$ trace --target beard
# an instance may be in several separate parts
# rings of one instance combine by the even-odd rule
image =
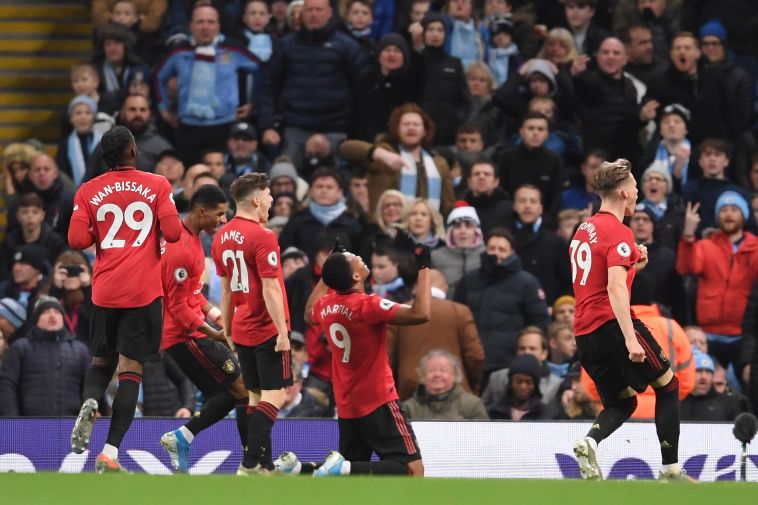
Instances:
[[[147,129],[149,123],[140,119],[136,119],[129,122],[125,122],[124,125],[134,134],[139,134],[143,132]]]

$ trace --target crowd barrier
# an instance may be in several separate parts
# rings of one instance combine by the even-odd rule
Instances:
[[[501,478],[579,478],[579,471],[571,449],[574,440],[584,435],[590,426],[588,422],[519,423],[511,422],[417,422],[412,422],[422,451],[427,477]],[[7,419],[0,419],[0,472],[29,472],[44,471],[74,473],[93,470],[96,452],[87,452],[79,456],[69,451],[69,435],[74,419]],[[732,424],[683,424],[680,439],[680,460],[690,475],[704,481],[739,479],[740,445],[732,434]],[[607,479],[651,479],[656,477],[661,462],[654,423],[628,423],[600,446],[599,463]],[[120,461],[128,470],[163,475],[172,473],[169,460],[158,442],[162,434],[181,425],[181,420],[160,418],[135,419],[121,446]],[[276,423],[273,433],[273,450],[275,455],[285,450],[294,451],[303,461],[321,461],[329,451],[338,447],[337,423],[333,420],[282,420]],[[195,437],[191,456],[191,474],[230,473],[236,470],[242,456],[235,421],[226,419]],[[758,448],[755,442],[748,452],[747,477],[749,481],[758,482]],[[105,442],[109,420],[101,419],[96,422],[91,446],[99,450]]]

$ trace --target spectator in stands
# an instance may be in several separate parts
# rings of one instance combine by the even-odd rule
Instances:
[[[148,70],[135,51],[136,40],[134,34],[126,27],[119,23],[109,23],[98,30],[98,37],[92,63],[97,70],[100,82],[99,93],[118,93],[128,89],[131,81],[136,79],[143,82],[150,82]]]
[[[668,50],[669,46],[665,46],[665,55],[659,56],[654,50],[653,36],[649,27],[641,23],[633,23],[621,32],[621,39],[625,46],[628,59],[624,69],[628,73],[648,87],[665,72],[669,64]]]
[[[136,168],[143,171],[152,172],[156,170],[156,165],[160,154],[172,148],[171,144],[158,132],[153,122],[149,99],[144,96],[130,93],[124,100],[117,119],[118,124],[127,127],[134,137],[137,145],[137,155]],[[102,158],[102,150],[99,143],[89,162],[85,180],[89,180],[106,172],[108,168]]]
[[[436,349],[427,353],[422,357],[418,366],[419,385],[411,398],[402,403],[407,412],[409,417],[415,420],[460,420],[489,419],[486,410],[480,398],[464,390],[461,384],[463,376],[460,363],[457,357],[445,350]]]
[[[552,316],[555,322],[567,323],[573,327],[575,311],[575,306],[576,302],[574,297],[569,295],[565,295],[558,298],[554,303],[552,309]]]
[[[8,297],[20,302],[26,303],[27,307],[32,306],[39,290],[47,275],[50,267],[47,259],[48,251],[37,244],[28,244],[20,247],[14,254],[10,278],[0,284],[0,298]]]
[[[225,176],[226,172],[225,159],[225,155],[223,150],[214,148],[209,148],[201,151],[200,162],[208,167],[209,171],[216,180],[219,181]],[[230,185],[234,178],[234,177],[230,177],[228,181]]]
[[[575,232],[576,228],[580,223],[584,214],[585,213],[575,209],[564,209],[558,213],[557,222],[557,235],[562,238],[568,243],[571,241]]]
[[[491,161],[480,159],[473,164],[470,170],[468,178],[468,191],[465,196],[465,200],[475,209],[477,215],[481,221],[481,227],[484,233],[494,227],[512,222],[513,210],[513,204],[508,194],[501,188],[498,167]]]
[[[143,0],[133,0],[133,4],[137,6],[140,23],[140,30],[145,32],[152,33],[159,30],[167,7],[165,1]],[[93,0],[91,4],[91,9],[92,21],[96,28],[105,24],[109,21],[122,22],[116,6],[126,2],[114,2],[111,0]]]
[[[418,97],[418,69],[412,66],[407,42],[398,33],[388,33],[381,38],[377,47],[377,57],[371,60],[369,69],[359,86],[355,90],[355,99],[350,111],[349,138],[371,142],[375,141],[377,135],[386,130],[391,111],[405,103],[417,101]]]
[[[419,384],[418,363],[425,354],[435,349],[442,349],[455,357],[461,370],[461,379],[457,382],[465,391],[478,394],[481,381],[484,362],[484,353],[471,312],[466,306],[446,299],[448,288],[443,275],[437,270],[432,270],[432,289],[431,318],[429,322],[415,326],[389,326],[387,336],[387,345],[390,363],[395,373],[398,394],[401,400],[411,397]]]
[[[728,190],[720,196],[715,207],[715,213],[721,229],[702,240],[695,240],[695,232],[699,224],[698,205],[687,204],[684,231],[678,248],[677,269],[681,275],[697,275],[698,285],[696,311],[698,323],[706,333],[710,353],[726,367],[732,363],[738,376],[742,373],[737,368],[740,364],[740,351],[743,319],[748,298],[758,276],[758,238],[743,229],[749,213],[746,200],[737,193]]]
[[[655,117],[654,101],[644,109],[639,110],[636,88],[631,80],[623,74],[627,60],[626,51],[622,42],[618,38],[608,37],[601,44],[597,56],[597,69],[590,69],[584,64],[575,64],[572,68],[573,81],[579,102],[579,113],[583,128],[584,149],[603,149],[612,160],[621,157],[632,160],[633,167],[641,152],[637,133],[644,123]]]
[[[12,298],[2,298],[0,301],[0,333],[2,336],[0,339],[0,371],[2,368],[2,361],[9,345],[15,340],[21,336],[17,333],[24,328],[27,316],[27,305]]]
[[[565,322],[556,322],[550,324],[548,328],[547,334],[549,349],[549,355],[546,363],[551,374],[562,379],[565,377],[569,370],[570,363],[576,353],[576,340],[572,324]]]
[[[320,403],[320,400],[307,388],[303,388],[303,364],[293,361],[292,368],[293,385],[285,387],[286,395],[284,405],[278,410],[278,418],[314,418],[329,417],[329,409]]]
[[[44,205],[39,196],[34,193],[28,193],[20,196],[17,202],[16,219],[20,226],[11,230],[2,243],[2,251],[0,251],[0,279],[7,279],[12,267],[15,254],[21,247],[27,244],[34,244],[40,246],[46,253],[46,260],[52,263],[53,259],[64,249],[66,242],[52,228],[50,224],[45,222],[45,214]]]
[[[42,200],[45,208],[45,221],[62,237],[67,237],[68,227],[73,207],[73,193],[64,186],[64,181],[59,172],[56,163],[49,155],[41,153],[32,158],[29,172],[21,185],[21,193],[35,192]]]
[[[560,420],[594,420],[601,409],[601,404],[591,398],[583,384],[581,374],[581,364],[576,360],[571,366],[564,380],[560,394],[560,399],[561,409],[557,414],[555,419]]]
[[[550,61],[558,68],[569,68],[571,64],[579,55],[573,36],[568,30],[562,27],[557,27],[550,30],[546,35],[542,46],[536,56],[537,59],[544,59]]]
[[[370,264],[373,251],[378,247],[393,246],[404,238],[402,230],[402,219],[407,210],[407,202],[403,194],[393,189],[388,189],[382,193],[375,211],[373,222],[369,224],[365,232],[366,237],[360,245],[360,254],[366,264]]]
[[[593,180],[595,171],[603,161],[607,160],[607,156],[603,150],[595,149],[587,152],[584,157],[580,166],[582,180],[578,183],[562,191],[562,209],[570,209],[585,210],[599,203],[599,197],[594,189]]]
[[[400,272],[400,265],[401,257],[399,252],[388,245],[381,245],[372,251],[371,262],[370,292],[398,303],[407,303],[412,297],[409,286],[407,286]]]
[[[568,244],[555,233],[546,229],[548,224],[543,219],[543,209],[541,193],[538,188],[530,184],[526,184],[519,187],[514,194],[514,209],[515,217],[513,225],[514,247],[522,263],[522,268],[536,277],[544,291],[545,300],[549,306],[560,296],[571,292],[571,287],[569,283],[571,269],[568,254]]]
[[[685,293],[683,281],[677,270],[677,262],[675,250],[655,240],[655,214],[643,204],[639,204],[631,217],[629,225],[633,232],[636,243],[647,247],[649,261],[645,271],[652,284],[652,298],[656,304],[663,306],[677,321],[687,321],[687,299]]]
[[[664,107],[659,117],[658,128],[660,139],[650,143],[642,162],[643,166],[651,167],[655,166],[670,173],[674,184],[673,191],[679,192],[682,185],[687,183],[691,175],[689,167],[690,157],[692,150],[691,144],[687,136],[690,117],[690,111],[678,104],[671,104]]]
[[[178,153],[172,148],[168,148],[157,155],[155,166],[155,174],[164,176],[171,183],[174,193],[182,187],[182,180],[185,172],[185,168]]]
[[[39,290],[40,294],[50,296],[59,300],[64,309],[64,319],[66,327],[74,336],[87,345],[90,343],[89,335],[90,313],[92,309],[91,290],[92,271],[89,261],[80,251],[66,250],[57,256],[53,265],[52,272],[47,281]]]
[[[3,193],[7,200],[11,200],[12,196],[20,192],[22,183],[29,171],[32,159],[38,152],[34,147],[26,143],[14,143],[9,145],[4,149],[2,158],[3,168]]]
[[[75,96],[85,95],[91,98],[97,103],[99,111],[112,116],[118,109],[120,101],[119,92],[105,93],[101,93],[98,91],[100,87],[100,78],[97,70],[93,64],[84,62],[75,65],[71,68],[70,73],[71,88]],[[67,117],[63,117],[62,134],[67,135],[70,131],[71,127]]]
[[[425,78],[419,100],[419,105],[436,126],[436,131],[432,135],[434,145],[450,145],[454,144],[457,127],[469,117],[470,101],[463,65],[460,59],[445,53],[445,47],[447,43],[447,29],[446,20],[439,14],[429,11],[422,23],[424,32],[413,32],[413,49],[422,54],[421,68]]]
[[[739,408],[735,399],[727,394],[716,392],[713,387],[713,380],[715,369],[714,361],[709,355],[698,352],[694,354],[695,364],[695,384],[693,390],[680,404],[681,417],[682,421],[717,422],[733,421],[739,413]]]
[[[314,170],[321,168],[336,168],[336,160],[332,145],[329,139],[326,135],[319,133],[314,133],[308,137],[305,142],[302,163],[298,168],[298,173],[306,179],[310,179]]]
[[[444,235],[445,237],[445,231],[442,217],[438,211],[432,207],[427,200],[419,198],[414,201],[410,206],[408,206],[403,217],[402,227],[416,244],[423,244],[428,246],[433,250],[438,249],[445,246]]]
[[[514,252],[514,239],[509,230],[502,228],[495,228],[489,231],[486,250],[481,256],[481,268],[465,275],[456,288],[454,299],[469,306],[474,314],[480,337],[484,346],[486,359],[485,370],[486,374],[508,367],[516,351],[516,336],[518,329],[528,325],[535,325],[544,329],[550,323],[544,294],[536,278],[522,269],[520,259]]]
[[[367,69],[366,59],[357,42],[348,34],[337,28],[337,18],[327,0],[305,0],[302,17],[303,29],[282,39],[281,50],[274,53],[271,60],[261,104],[260,119],[265,144],[280,145],[282,141],[275,119],[278,114],[283,118],[279,128],[283,134],[286,153],[298,166],[302,157],[304,144],[308,137],[317,132],[326,134],[332,144],[337,146],[346,136],[349,111],[354,89],[361,81]],[[331,51],[323,51],[324,44],[328,44]],[[318,68],[319,72],[314,76],[313,68]]]
[[[245,92],[247,103],[237,116],[244,119],[252,114],[257,117],[256,105],[260,103],[263,87],[263,73],[274,52],[278,48],[279,38],[267,32],[272,17],[269,3],[263,0],[251,0],[246,3],[241,19],[243,40],[246,44],[246,49],[252,54],[257,57],[263,66],[258,72],[245,74]]]
[[[447,14],[449,18],[449,32],[446,43],[450,55],[460,59],[465,70],[474,62],[483,60],[485,55],[485,47],[473,16],[473,0],[447,0]]]
[[[644,198],[641,203],[654,217],[654,240],[662,246],[676,250],[683,229],[685,204],[684,199],[673,191],[673,178],[669,170],[658,165],[649,167],[643,174],[641,180],[642,191]]]
[[[188,164],[197,162],[200,152],[207,147],[224,148],[231,123],[241,114],[240,108],[237,71],[256,72],[259,68],[259,61],[255,56],[243,49],[227,43],[220,33],[220,18],[218,9],[209,2],[199,2],[193,7],[190,28],[192,35],[190,40],[179,45],[158,67],[156,77],[159,93],[158,108],[164,121],[176,129],[177,145],[182,146],[183,161]],[[178,88],[178,116],[169,110],[168,82],[175,76]]]
[[[354,167],[351,174],[349,185],[349,195],[347,201],[348,209],[352,214],[361,224],[364,229],[368,228],[370,204],[369,198],[368,177],[367,173],[360,167]]]
[[[323,235],[338,236],[352,248],[356,248],[361,236],[361,227],[357,220],[351,216],[346,207],[344,200],[344,186],[341,178],[336,171],[329,169],[319,169],[314,173],[309,193],[310,199],[308,207],[291,217],[281,234],[279,242],[282,249],[293,246],[305,251],[312,263],[316,255],[315,242]]]
[[[684,329],[690,343],[690,345],[694,352],[696,350],[708,355],[708,342],[707,337],[704,331],[698,326],[686,326]]]
[[[718,216],[712,212],[722,194],[729,191],[739,194],[745,201],[749,201],[751,196],[749,192],[732,181],[726,175],[726,169],[730,162],[727,145],[723,140],[711,138],[705,140],[698,146],[699,156],[698,162],[702,172],[702,177],[690,180],[682,189],[682,195],[686,201],[699,204],[703,211],[700,215],[700,222],[698,227],[695,231],[698,237],[710,228],[719,227]],[[745,223],[752,223],[752,212],[745,216]]]
[[[203,164],[196,164],[189,167],[184,174],[182,181],[181,188],[173,194],[174,199],[177,209],[180,214],[187,212],[189,205],[189,201],[194,193],[195,181],[200,174],[209,174],[209,167]]]
[[[159,361],[145,363],[143,370],[142,379],[141,411],[143,416],[158,417],[190,418],[195,412],[195,389],[191,381],[182,371],[170,355],[163,353]]]
[[[744,384],[747,385],[747,392],[754,409],[758,408],[758,347],[756,343],[758,340],[758,281],[756,281],[751,292],[745,311],[742,326],[742,343],[740,363],[742,367],[742,374],[741,378]]]
[[[488,413],[491,419],[506,419],[514,421],[520,421],[543,420],[552,418],[551,409],[543,403],[539,385],[540,377],[538,360],[532,354],[523,354],[515,357],[509,370],[507,390],[502,401],[489,408]]]
[[[679,30],[679,17],[669,5],[676,2],[665,0],[639,0],[635,11],[622,20],[619,15],[614,15],[614,21],[613,28],[615,32],[620,33],[628,29],[628,26],[638,24],[648,29],[651,33],[651,40],[655,55],[663,59],[667,58],[673,37]]]
[[[527,103],[527,112],[537,112],[547,116],[549,123],[549,133],[548,138],[545,143],[545,147],[559,156],[565,163],[568,162],[578,161],[581,154],[581,140],[578,135],[569,131],[570,126],[566,123],[559,123],[557,107],[556,103],[551,97],[534,97]],[[517,137],[516,142],[520,143],[521,139]]]
[[[347,7],[347,10],[344,14],[345,25],[348,31],[358,43],[365,55],[367,60],[375,56],[376,50],[376,40],[372,35],[371,25],[373,24],[372,3],[368,0],[350,0]]]
[[[379,196],[388,189],[397,189],[408,198],[412,199],[418,197],[425,198],[445,216],[452,208],[454,200],[452,181],[448,165],[444,158],[430,150],[435,131],[435,125],[427,114],[416,104],[408,103],[394,110],[390,116],[387,141],[374,145],[359,140],[351,140],[341,143],[340,156],[351,163],[368,163],[370,203],[373,211],[377,205]]]
[[[287,23],[288,33],[298,33],[302,28],[302,13],[304,6],[304,0],[294,0],[287,6]]]
[[[287,219],[296,213],[300,210],[296,196],[292,193],[280,193],[274,198],[271,209],[271,217],[282,217]]]
[[[281,193],[294,193],[301,201],[306,194],[308,189],[308,184],[299,177],[296,169],[289,158],[285,157],[281,157],[276,160],[269,171],[269,177],[272,196],[275,196]],[[301,186],[304,190],[301,195]]]
[[[468,118],[471,122],[476,119],[490,101],[493,92],[497,88],[494,76],[486,63],[482,62],[475,62],[468,67],[465,74],[467,86],[469,92],[471,107]]]
[[[563,3],[565,7],[565,14],[568,27],[572,34],[579,55],[586,55],[593,56],[599,49],[601,44],[609,35],[609,33],[592,22],[597,4],[597,0],[565,0]]]
[[[485,252],[485,247],[479,218],[475,209],[469,206],[462,206],[455,208],[447,217],[446,246],[432,252],[432,263],[435,269],[440,270],[443,274],[452,294],[461,278],[468,273],[478,271],[481,265],[481,254]]]
[[[34,306],[32,319],[34,324],[28,334],[12,343],[6,354],[0,374],[0,416],[74,416],[78,411],[90,357],[86,345],[76,339],[64,326],[64,311],[57,299],[42,296]]]
[[[489,28],[490,32],[490,38],[489,43],[486,48],[486,59],[489,66],[492,71],[498,86],[504,84],[511,76],[515,76],[521,64],[521,58],[518,45],[514,41],[514,24],[509,16],[496,16],[491,19]]]
[[[543,146],[548,137],[549,121],[542,113],[531,112],[525,115],[522,121],[519,133],[522,143],[517,146],[505,150],[495,155],[495,160],[499,167],[501,189],[515,195],[516,189],[525,184],[531,184],[537,187],[541,192],[546,216],[554,220],[561,208],[561,198],[565,177],[561,159]],[[524,171],[523,167],[530,167]]]
[[[85,174],[92,155],[104,132],[103,128],[95,127],[95,116],[97,112],[97,103],[91,98],[85,95],[79,95],[68,104],[68,115],[72,128],[70,134],[59,142],[56,162],[60,170],[68,176],[77,188],[85,179]]]

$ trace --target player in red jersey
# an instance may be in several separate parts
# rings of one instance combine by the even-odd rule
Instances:
[[[599,212],[579,226],[570,245],[570,255],[574,293],[576,298],[575,327],[578,355],[582,365],[597,386],[604,408],[585,438],[578,440],[573,447],[584,479],[603,479],[596,457],[597,445],[622,425],[637,408],[636,394],[652,385],[656,395],[655,418],[663,464],[660,474],[661,480],[689,480],[678,463],[679,416],[678,380],[674,375],[668,359],[646,326],[637,319],[630,306],[631,287],[636,272],[648,264],[647,250],[644,245],[635,245],[632,230],[623,224],[623,218],[633,216],[638,193],[637,184],[631,173],[631,163],[620,158],[614,162],[604,162],[594,174],[594,185],[602,200]]]
[[[248,402],[248,394],[240,375],[240,368],[225,339],[223,331],[216,330],[207,323],[206,319],[218,325],[221,313],[201,295],[202,277],[205,267],[205,256],[199,234],[201,230],[211,235],[226,221],[227,195],[216,185],[204,185],[194,192],[190,201],[188,213],[182,222],[182,235],[178,242],[171,244],[162,242],[161,270],[164,293],[164,322],[161,348],[174,359],[181,369],[202,392],[206,400],[200,412],[184,426],[161,436],[161,444],[169,454],[173,467],[181,472],[189,471],[189,454],[192,441],[197,434],[225,417],[230,410],[237,408],[237,425],[243,448],[247,439],[246,407]]]
[[[103,135],[100,143],[109,172],[81,185],[75,196],[73,213],[68,233],[68,242],[73,249],[86,249],[95,243],[96,255],[92,285],[93,308],[90,325],[92,364],[85,381],[82,406],[71,435],[71,448],[77,454],[87,449],[100,399],[118,366],[119,386],[113,404],[113,413],[106,444],[96,460],[95,468],[98,473],[123,470],[118,461],[118,448],[132,421],[136,406],[144,362],[158,360],[161,336],[163,291],[160,281],[160,234],[168,242],[176,242],[181,236],[181,226],[173,200],[171,185],[164,177],[135,170],[137,151],[133,136],[127,128],[117,125]]]
[[[430,274],[431,254],[426,246],[418,246],[415,251],[419,271],[416,298],[412,306],[402,305],[364,292],[364,285],[370,271],[360,257],[346,252],[335,252],[324,262],[321,279],[306,303],[305,321],[309,324],[318,324],[327,337],[332,356],[333,384],[337,410],[340,436],[339,451],[330,453],[326,460],[315,472],[316,476],[359,474],[386,474],[423,476],[424,469],[414,432],[399,404],[399,399],[387,355],[386,338],[388,324],[417,325],[428,321],[431,316],[431,285]],[[284,453],[276,462],[284,473],[301,473],[303,467],[293,453]],[[381,461],[371,461],[372,453],[376,453]]]
[[[271,454],[271,431],[279,410],[285,402],[285,387],[293,384],[289,335],[290,325],[289,314],[282,273],[279,248],[276,235],[265,227],[272,202],[267,175],[258,173],[244,175],[235,180],[230,189],[237,208],[236,216],[220,229],[213,238],[212,255],[217,271],[222,280],[222,294],[221,313],[225,335],[238,354],[245,386],[250,392],[247,410],[248,442],[237,475],[265,474],[274,469]]]

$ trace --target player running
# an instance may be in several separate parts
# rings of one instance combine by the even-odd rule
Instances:
[[[327,338],[332,354],[333,381],[340,435],[339,452],[331,452],[324,463],[315,471],[315,476],[370,474],[423,476],[424,469],[419,448],[412,427],[399,406],[399,399],[387,355],[386,342],[387,325],[416,325],[429,321],[431,312],[430,250],[424,246],[419,246],[414,250],[419,271],[416,298],[412,306],[398,304],[364,292],[364,284],[370,272],[360,257],[346,252],[334,252],[325,262],[322,271],[322,278],[307,301],[305,319],[308,324],[318,324]],[[303,466],[292,453],[284,453],[276,463],[284,473],[301,473]],[[372,453],[376,453],[381,461],[371,461]]]
[[[276,235],[265,227],[272,202],[267,175],[258,173],[241,175],[230,187],[236,205],[236,216],[217,232],[213,242],[212,253],[217,272],[222,279],[222,294],[221,313],[225,335],[237,351],[245,386],[250,392],[247,410],[247,445],[237,475],[265,474],[274,469],[271,453],[271,431],[279,410],[285,402],[285,387],[293,384],[290,345],[288,334],[290,327],[289,314],[281,267],[279,248]]]
[[[172,188],[165,177],[135,170],[137,150],[133,135],[124,126],[115,126],[103,135],[100,143],[109,171],[82,185],[75,194],[73,214],[68,232],[68,242],[73,249],[86,249],[95,243],[96,255],[92,285],[92,313],[90,325],[90,346],[93,358],[84,383],[83,403],[71,434],[71,450],[79,455],[88,449],[98,404],[117,367],[119,384],[112,407],[113,413],[105,446],[94,464],[97,473],[125,471],[118,461],[118,449],[135,413],[144,362],[158,360],[162,323],[162,287],[157,280],[160,276],[160,233],[169,242],[176,242],[181,236],[181,226],[172,196]]]
[[[631,164],[626,160],[620,159],[613,162],[604,162],[594,174],[594,186],[602,201],[599,212],[580,225],[570,244],[573,286],[576,299],[575,328],[579,360],[596,385],[604,407],[586,437],[575,442],[574,449],[583,479],[601,480],[602,476],[596,457],[597,445],[622,425],[637,408],[637,395],[652,385],[656,395],[655,420],[662,458],[661,480],[690,480],[678,464],[679,414],[678,382],[664,353],[645,325],[637,319],[630,307],[630,294],[635,272],[644,268],[648,260],[646,246],[635,245],[632,230],[622,223],[623,219],[633,215],[638,193],[637,184],[631,173]]]
[[[161,349],[173,358],[182,370],[205,396],[206,401],[199,413],[184,426],[161,437],[161,444],[169,454],[173,467],[180,472],[188,472],[190,445],[197,434],[225,417],[229,411],[236,407],[238,429],[243,448],[247,439],[246,407],[248,402],[248,394],[240,375],[240,368],[236,358],[231,352],[221,330],[216,330],[207,323],[207,319],[218,325],[221,313],[202,296],[202,277],[205,267],[205,256],[199,234],[201,230],[211,235],[226,221],[227,196],[218,186],[204,185],[194,192],[189,205],[189,212],[182,222],[182,233],[178,242],[172,244],[162,243],[161,273],[164,296],[164,322]]]

